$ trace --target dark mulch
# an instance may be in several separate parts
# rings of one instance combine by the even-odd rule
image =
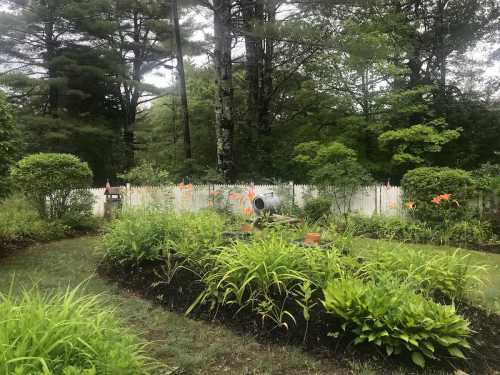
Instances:
[[[18,250],[29,246],[35,243],[34,239],[27,238],[11,239],[4,239],[0,238],[0,258],[8,257],[14,253]]]
[[[301,346],[310,353],[321,358],[334,358],[340,362],[353,361],[363,362],[370,361],[377,373],[386,374],[399,373],[402,366],[414,372],[418,370],[406,357],[386,357],[379,348],[372,345],[353,345],[353,337],[344,333],[335,338],[327,336],[327,332],[341,332],[340,323],[328,314],[324,314],[319,307],[314,314],[316,320],[309,325],[306,339],[304,341],[305,322],[299,320],[292,330],[272,328],[268,323],[264,325],[251,311],[240,311],[235,315],[237,309],[223,308],[215,312],[210,310],[208,306],[202,306],[195,309],[191,314],[192,319],[220,322],[239,334],[251,334],[261,342],[295,345]],[[162,270],[162,262],[145,262],[139,265],[133,264],[113,264],[104,260],[98,268],[99,274],[145,298],[152,300],[170,310],[184,314],[202,290],[202,287],[190,271],[180,270],[169,283]],[[461,304],[456,307],[461,314],[471,321],[471,329],[475,332],[471,340],[473,348],[467,355],[468,359],[464,361],[452,358],[443,353],[439,356],[444,359],[438,362],[428,363],[428,370],[437,370],[452,373],[458,369],[462,370],[469,374],[498,374],[500,370],[500,315],[491,314],[467,304]],[[300,316],[299,312],[294,316]]]

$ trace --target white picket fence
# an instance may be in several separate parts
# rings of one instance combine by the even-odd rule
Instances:
[[[319,195],[316,186],[290,184],[276,185],[178,185],[154,187],[147,186],[141,187],[129,186],[121,188],[122,196],[122,203],[124,208],[148,207],[148,206],[171,207],[178,212],[185,211],[194,211],[215,206],[225,206],[236,212],[251,214],[251,203],[254,196],[273,193],[279,195],[284,205],[303,207],[306,200]],[[379,214],[393,216],[402,215],[402,196],[400,187],[384,186],[372,186],[361,189],[351,197],[351,212],[368,215]],[[94,214],[100,216],[104,214],[105,188],[90,189],[95,198]]]

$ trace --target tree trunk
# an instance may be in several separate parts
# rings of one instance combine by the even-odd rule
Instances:
[[[180,25],[179,22],[178,7],[177,0],[172,0],[172,6],[174,29],[176,45],[177,70],[179,82],[179,87],[181,102],[181,114],[184,132],[184,152],[186,160],[192,158],[191,138],[189,118],[187,92],[185,74],[183,54]]]
[[[44,26],[44,31],[45,37],[44,41],[46,50],[45,63],[47,67],[47,71],[49,80],[48,101],[47,113],[57,118],[58,111],[59,91],[57,85],[54,81],[57,77],[57,72],[53,60],[57,54],[57,43],[54,39],[54,24],[52,17],[53,10],[49,6],[48,13],[48,18]]]
[[[246,79],[248,87],[247,110],[247,122],[249,129],[257,131],[258,135],[265,135],[269,134],[272,120],[271,111],[271,106],[273,91],[273,73],[274,43],[271,37],[259,35],[262,31],[258,30],[258,27],[271,24],[275,22],[276,12],[275,0],[241,0],[241,5],[244,25],[246,54]]]
[[[259,119],[259,129],[261,134],[268,135],[270,134],[272,121],[272,104],[274,88],[273,75],[274,47],[274,41],[270,35],[266,35],[265,42],[265,50],[263,54],[262,89],[261,87]],[[275,0],[266,0],[265,13],[266,17],[265,22],[268,24],[274,24],[276,20],[276,7]]]
[[[233,112],[233,92],[232,69],[232,33],[231,0],[214,0],[213,4],[214,12],[214,27],[215,47],[214,56],[216,83],[215,118],[217,145],[217,166],[219,171],[225,180],[230,181],[234,176],[233,141],[234,135]]]
[[[141,47],[141,24],[139,20],[139,10],[135,9],[133,16],[133,23],[134,27],[133,38],[134,39],[132,73],[132,84],[126,84],[124,88],[125,102],[125,108],[121,109],[125,111],[125,120],[123,136],[125,147],[125,166],[127,170],[131,168],[135,165],[135,126],[138,104],[142,93],[138,85],[142,79],[141,69],[144,61],[143,49]]]
[[[436,55],[438,75],[438,92],[437,109],[440,114],[446,107],[446,87],[447,65],[447,57],[445,41],[446,36],[445,21],[445,2],[442,0],[438,0],[437,6],[435,30]]]
[[[241,0],[241,4],[245,36],[246,62],[245,66],[246,70],[246,81],[248,86],[247,105],[247,123],[249,134],[258,129],[259,125],[259,116],[260,90],[260,66],[262,46],[262,40],[256,35],[255,26],[258,21],[256,5],[256,0]]]

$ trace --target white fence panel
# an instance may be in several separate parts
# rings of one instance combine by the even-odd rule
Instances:
[[[272,193],[279,195],[285,205],[295,205],[302,208],[307,200],[318,196],[318,189],[312,185],[296,185],[292,184],[274,185],[184,185],[168,186],[152,187],[148,186],[138,187],[122,187],[123,199],[123,208],[156,207],[171,207],[178,212],[189,211],[196,211],[213,206],[215,204],[223,204],[234,212],[246,212],[250,209],[253,196]],[[380,214],[393,216],[403,214],[401,192],[400,187],[376,186],[370,186],[361,189],[353,195],[351,202],[351,212],[367,215]],[[105,188],[90,189],[95,199],[94,214],[98,216],[104,216]]]

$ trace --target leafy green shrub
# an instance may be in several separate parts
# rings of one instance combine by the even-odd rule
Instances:
[[[68,290],[64,293],[44,294],[35,288],[24,292],[18,297],[8,294],[0,294],[0,348],[0,375],[22,374],[75,375],[95,375],[99,374],[120,375],[150,374],[158,366],[145,356],[144,344],[134,335],[125,329],[112,311],[104,308],[98,297],[79,297],[79,288]]]
[[[495,164],[485,163],[478,169],[473,172],[478,188],[482,192],[482,197],[481,201],[482,205],[481,209],[482,213],[481,218],[487,220],[492,223],[492,228],[495,233],[500,234],[500,210],[498,197],[500,196],[500,164]]]
[[[327,218],[331,215],[332,203],[331,199],[324,198],[323,196],[319,198],[311,199],[306,202],[303,209],[303,213],[305,217],[308,221],[312,222],[316,222],[323,218]]]
[[[204,256],[207,251],[222,244],[222,233],[224,225],[224,221],[222,217],[211,211],[203,211],[196,213],[189,213],[177,214],[173,212],[165,212],[158,210],[137,210],[126,213],[112,223],[102,241],[108,256],[117,260],[139,262],[143,260],[158,260],[173,251],[187,258],[199,259]]]
[[[351,212],[351,205],[352,199],[355,193],[364,186],[368,185],[372,182],[372,178],[363,166],[359,163],[356,151],[339,142],[334,142],[326,144],[322,144],[316,141],[298,144],[295,148],[296,157],[294,159],[298,164],[310,178],[312,182],[319,186],[324,193],[332,197],[334,207],[338,214],[346,216]]]
[[[412,286],[413,290],[429,295],[435,295],[439,292],[453,298],[463,298],[467,293],[480,285],[480,275],[484,267],[470,265],[470,255],[462,255],[457,251],[451,254],[435,254],[425,250],[415,250],[389,244],[381,244],[377,250],[367,254],[361,272],[366,272],[371,280],[379,280],[389,275]]]
[[[13,196],[0,203],[0,243],[7,244],[32,240],[50,240],[62,238],[66,235],[69,229],[66,225],[57,222],[51,223],[46,222],[25,198],[21,196]]]
[[[405,201],[413,203],[414,207],[411,213],[419,220],[434,223],[438,223],[459,221],[464,219],[470,214],[468,206],[468,202],[475,196],[475,181],[470,173],[460,169],[423,167],[412,170],[406,173],[402,180],[402,187],[404,191]],[[445,199],[434,199],[445,194]]]
[[[440,352],[445,350],[454,357],[464,358],[463,348],[470,348],[467,339],[470,334],[469,323],[456,313],[453,306],[446,306],[435,303],[414,292],[397,281],[387,280],[376,283],[347,278],[342,280],[332,281],[324,290],[324,299],[323,304],[327,312],[334,315],[343,321],[342,328],[353,333],[356,337],[355,344],[366,343],[371,343],[384,348],[388,356],[405,352],[410,353],[412,361],[420,367],[425,367],[425,358],[437,358]]]
[[[483,222],[475,219],[471,219],[454,223],[429,225],[429,224],[404,218],[382,216],[376,215],[371,217],[358,215],[349,216],[349,226],[356,235],[380,239],[396,240],[417,243],[426,243],[445,244],[463,246],[474,246],[483,244],[489,242],[494,236],[491,226],[488,222]]]
[[[249,309],[261,317],[263,323],[268,320],[272,322],[277,326],[289,328],[289,322],[295,323],[298,317],[293,310],[287,308],[287,302],[294,308],[298,308],[306,321],[309,319],[311,306],[317,303],[312,298],[313,293],[324,284],[331,274],[337,273],[338,255],[333,251],[328,252],[318,249],[305,249],[290,242],[278,233],[272,233],[265,238],[251,242],[238,242],[231,246],[225,247],[217,254],[208,256],[205,262],[210,265],[201,281],[205,285],[205,289],[188,311],[201,303],[210,302],[212,307],[223,306],[236,306],[238,310]]]
[[[170,184],[172,183],[172,179],[168,171],[162,169],[156,166],[151,163],[146,161],[142,161],[141,163],[127,172],[118,176],[121,179],[126,182],[136,186],[158,186]]]
[[[393,239],[402,241],[419,242],[417,243],[433,242],[436,238],[435,230],[429,225],[420,222],[410,221],[404,218],[375,215],[371,217],[358,215],[352,215],[349,220],[352,229],[356,235],[363,235],[374,238],[385,239]]]
[[[27,156],[16,164],[11,173],[16,185],[24,192],[26,196],[32,200],[42,217],[47,217],[51,219],[60,219],[71,210],[71,205],[83,205],[80,193],[73,190],[89,188],[92,182],[92,172],[87,163],[80,161],[75,155],[65,154],[40,153]]]
[[[491,224],[488,222],[471,219],[472,220],[463,221],[455,223],[448,228],[447,233],[447,241],[454,244],[462,246],[482,244],[488,243],[494,236]]]

